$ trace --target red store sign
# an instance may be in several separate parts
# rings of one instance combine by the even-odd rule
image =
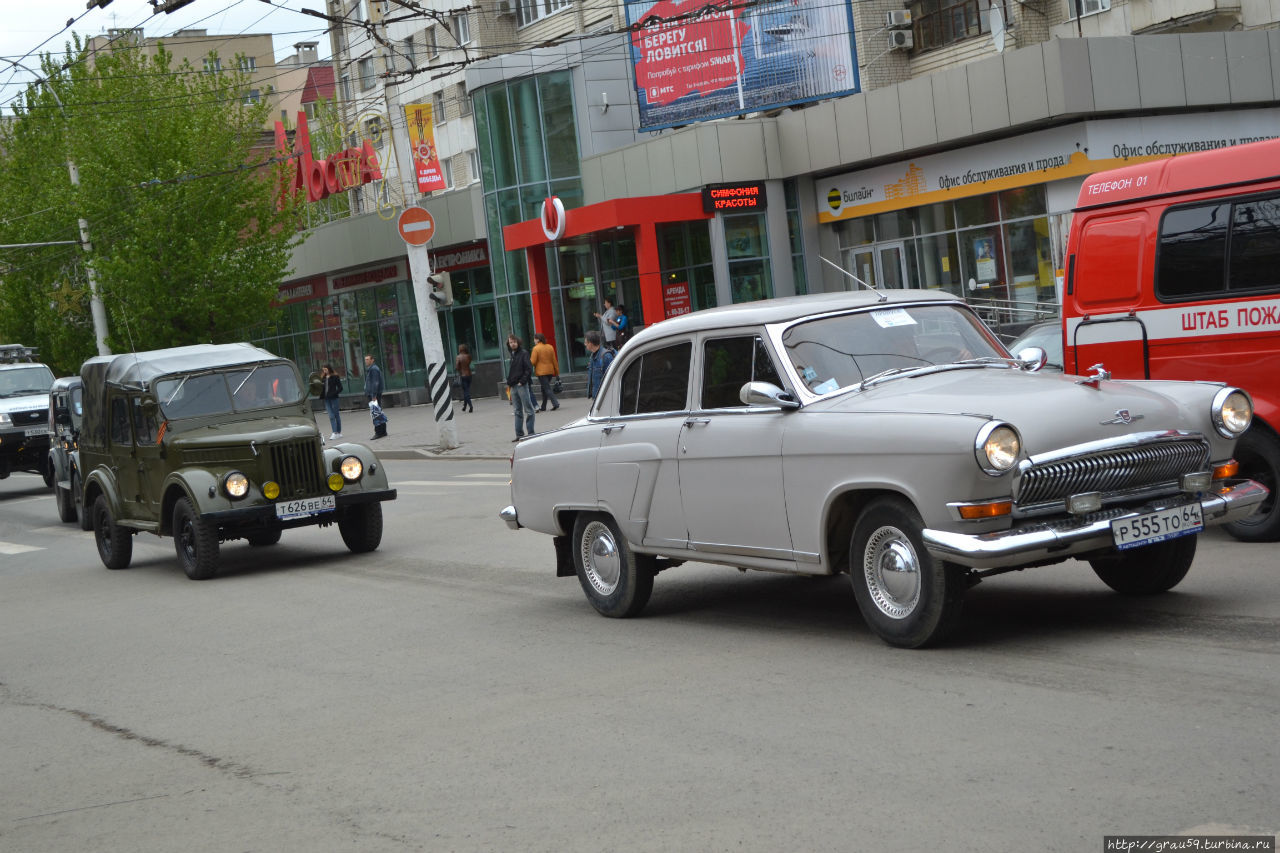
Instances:
[[[305,187],[309,203],[318,201],[330,195],[369,183],[382,178],[377,156],[370,139],[364,139],[361,147],[351,147],[322,159],[316,159],[313,154],[309,136],[309,126],[304,112],[299,111],[293,149],[289,151],[286,132],[281,122],[276,122],[275,131],[277,156],[293,159],[295,166],[292,180],[281,188],[281,203],[289,193],[295,194]]]

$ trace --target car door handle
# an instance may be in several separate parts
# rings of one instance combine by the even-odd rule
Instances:
[[[711,420],[710,418],[691,418],[686,419],[684,422],[684,427],[691,427],[701,425],[706,425],[710,424]]]
[[[602,428],[604,433],[607,435],[612,433],[614,430],[620,431],[625,428],[625,424],[617,424],[613,425],[608,425]]]

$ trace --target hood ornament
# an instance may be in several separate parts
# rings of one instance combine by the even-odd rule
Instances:
[[[1075,384],[1080,385],[1089,385],[1096,389],[1100,387],[1100,383],[1111,379],[1111,373],[1105,369],[1102,363],[1098,363],[1091,366],[1088,370],[1093,371],[1090,375],[1083,376],[1075,380]]]
[[[1100,422],[1101,425],[1128,425],[1145,417],[1141,414],[1132,415],[1129,409],[1120,409],[1115,412],[1115,417]]]

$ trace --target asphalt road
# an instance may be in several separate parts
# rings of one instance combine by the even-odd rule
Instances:
[[[549,538],[507,530],[495,516],[507,498],[505,461],[388,461],[400,499],[386,506],[386,538],[376,554],[350,555],[335,528],[291,530],[271,549],[226,544],[222,577],[189,582],[175,563],[172,541],[139,536],[131,570],[104,570],[90,534],[57,522],[52,497],[32,475],[0,480],[0,851],[872,850],[1101,851],[1104,835],[1280,831],[1280,572],[1274,549],[1207,534],[1188,580],[1168,595],[1142,600],[1117,597],[1078,562],[990,579],[970,592],[963,626],[949,647],[917,652],[888,649],[860,622],[846,578],[810,580],[691,564],[661,574],[645,615],[625,622],[595,616],[574,579],[556,579]]]

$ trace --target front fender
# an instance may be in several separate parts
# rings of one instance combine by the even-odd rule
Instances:
[[[84,489],[84,508],[90,512],[99,494],[106,498],[108,507],[113,517],[120,518],[121,504],[118,488],[114,477],[106,466],[98,466],[85,476]]]
[[[348,456],[355,456],[360,459],[364,470],[359,480],[344,483],[343,492],[385,490],[389,488],[389,482],[383,465],[374,452],[363,444],[345,442],[337,445],[326,446],[324,452],[325,474],[340,472],[341,460]]]

